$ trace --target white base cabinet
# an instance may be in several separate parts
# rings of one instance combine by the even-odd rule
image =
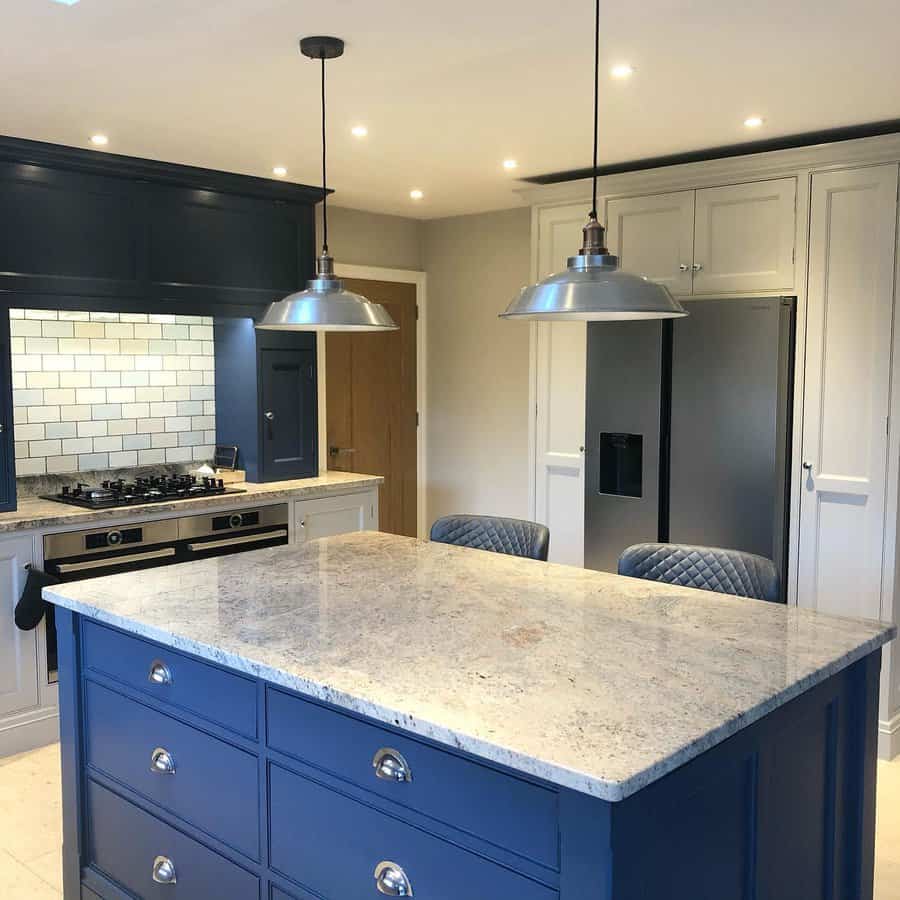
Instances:
[[[319,538],[345,533],[367,530],[378,530],[378,490],[367,491],[307,500],[299,500],[294,502],[295,541],[301,543]]]
[[[27,577],[27,568],[33,561],[33,541],[30,534],[0,540],[0,607],[2,611],[2,625],[0,629],[0,717],[5,717],[37,707],[39,702],[38,659],[38,629],[23,632],[17,628],[14,621],[14,611],[19,599]]]

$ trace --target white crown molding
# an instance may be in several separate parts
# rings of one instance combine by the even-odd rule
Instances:
[[[795,175],[803,172],[879,164],[900,160],[900,133],[784,150],[768,151],[723,159],[715,159],[604,176],[598,179],[598,192],[607,198],[685,190]],[[516,190],[520,197],[532,206],[549,206],[586,200],[590,197],[591,181],[586,178],[557,184],[529,186]]]

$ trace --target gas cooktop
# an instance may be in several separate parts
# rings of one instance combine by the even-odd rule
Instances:
[[[43,495],[42,498],[90,509],[102,509],[190,499],[211,496],[244,493],[244,489],[226,488],[222,480],[211,477],[198,478],[191,475],[137,477],[133,482],[123,480],[103,481],[99,487],[81,483],[73,487],[64,486],[59,494]]]

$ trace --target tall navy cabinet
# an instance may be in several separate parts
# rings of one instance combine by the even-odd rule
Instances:
[[[0,136],[0,319],[5,319],[8,307],[259,317],[269,303],[303,286],[314,270],[315,248],[314,206],[321,197],[320,189],[278,181]],[[15,507],[13,435],[8,326],[0,328],[0,510]],[[300,468],[299,463],[273,462],[274,470]],[[290,378],[278,368],[278,379]]]
[[[217,444],[239,446],[238,466],[246,471],[248,482],[262,482],[313,476],[318,473],[317,428],[316,342],[314,333],[256,330],[252,319],[216,318],[215,323]]]

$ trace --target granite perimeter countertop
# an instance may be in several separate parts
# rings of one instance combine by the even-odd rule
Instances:
[[[216,496],[96,510],[85,509],[55,501],[31,497],[20,500],[17,510],[0,513],[0,533],[39,529],[65,525],[73,528],[86,527],[92,523],[107,520],[126,520],[132,517],[144,518],[162,513],[179,512],[187,515],[207,509],[239,506],[282,499],[299,499],[333,495],[377,486],[383,482],[382,476],[330,471],[319,477],[264,483],[237,483],[226,485],[244,492]]]
[[[613,802],[627,797],[889,641],[897,629],[875,622],[835,618],[800,609],[368,531],[218,558],[54,586],[43,591],[46,599],[92,618],[563,786]]]

